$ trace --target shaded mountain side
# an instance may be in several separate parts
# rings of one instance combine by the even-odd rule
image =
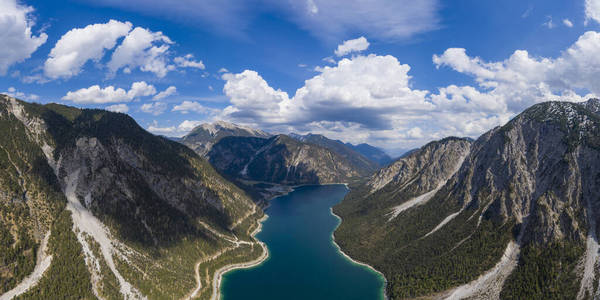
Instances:
[[[209,152],[213,145],[223,138],[229,136],[252,137],[270,138],[272,135],[263,131],[243,126],[222,121],[218,121],[213,123],[208,123],[202,124],[196,127],[183,137],[177,140],[190,148],[203,157]]]
[[[515,299],[581,299],[598,296],[598,242],[596,237],[600,194],[600,119],[593,109],[595,99],[583,104],[551,102],[534,105],[503,126],[489,131],[474,142],[457,172],[438,190],[422,189],[423,183],[436,182],[436,172],[422,177],[420,183],[411,183],[411,168],[383,169],[367,183],[352,192],[333,210],[344,219],[334,235],[340,246],[351,256],[368,263],[384,273],[389,282],[387,290],[392,299],[426,296],[434,298]],[[382,182],[381,172],[391,172]],[[422,148],[404,159],[424,152]],[[437,174],[443,173],[444,167],[439,164]]]
[[[27,298],[69,297],[88,298],[143,298],[160,299],[183,296],[196,288],[195,264],[203,258],[214,256],[213,262],[197,265],[201,275],[228,263],[253,259],[262,251],[248,234],[256,227],[261,212],[245,193],[222,177],[202,158],[185,146],[147,132],[140,127],[128,115],[98,110],[80,109],[54,104],[42,105],[26,103],[0,94],[0,129],[5,133],[0,139],[0,223],[1,253],[7,253],[0,262],[0,279],[3,283],[0,295],[5,292],[15,294],[23,275],[41,267],[42,277],[35,280],[35,285],[23,295]],[[197,290],[197,296],[209,297],[211,278],[204,278],[203,289]],[[42,240],[50,234],[48,247],[41,251]],[[249,241],[242,245],[237,239]]]
[[[370,170],[358,168],[346,159],[335,152],[314,144],[300,142],[285,135],[279,135],[268,139],[244,137],[230,137],[224,138],[214,146],[208,155],[213,166],[227,175],[241,179],[290,185],[327,183],[354,182],[369,174]]]
[[[381,167],[386,166],[394,160],[386,152],[379,148],[365,143],[355,145],[348,143],[344,143],[349,147],[350,147],[357,152],[361,154],[370,160],[375,162]]]

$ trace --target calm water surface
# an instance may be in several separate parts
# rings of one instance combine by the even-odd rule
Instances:
[[[342,185],[326,185],[324,186],[303,186],[288,195],[273,199],[270,206],[266,211],[269,217],[263,224],[262,231],[256,236],[266,243],[270,252],[270,257],[262,264],[251,269],[236,270],[226,274],[223,279],[222,293],[225,300],[248,299],[345,299],[383,299],[384,281],[383,277],[366,267],[353,263],[342,255],[332,242],[332,233],[340,221],[330,213],[330,208],[343,199],[348,190]]]

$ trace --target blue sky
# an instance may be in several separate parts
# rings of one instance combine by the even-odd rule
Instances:
[[[0,50],[0,91],[27,100],[126,111],[144,127],[157,134],[182,136],[195,125],[220,119],[252,126],[274,132],[315,132],[354,143],[368,142],[394,152],[450,135],[474,137],[505,122],[526,107],[538,102],[552,100],[580,101],[600,92],[600,27],[600,0],[555,1],[412,1],[262,0],[244,1],[224,0],[190,1],[129,0],[27,1],[0,0],[0,37],[6,49]]]

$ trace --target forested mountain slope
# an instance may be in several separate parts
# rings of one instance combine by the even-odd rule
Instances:
[[[432,298],[513,299],[581,299],[598,297],[598,253],[597,226],[600,214],[600,119],[597,113],[598,101],[593,99],[584,104],[551,102],[534,105],[503,126],[489,131],[474,142],[455,173],[441,187],[437,184],[456,166],[443,163],[445,155],[458,163],[465,148],[448,147],[438,156],[429,172],[419,172],[418,158],[429,159],[426,153],[432,144],[424,147],[375,174],[368,183],[350,193],[333,211],[344,219],[335,233],[336,240],[349,255],[370,264],[384,273],[388,281],[387,292],[392,299],[420,297]]]
[[[55,104],[40,105],[27,103],[0,94],[0,238],[0,296],[9,298],[18,295],[27,299],[72,298],[104,298],[108,299],[137,298],[160,299],[189,296],[210,297],[213,272],[221,266],[234,262],[250,260],[261,255],[263,248],[249,236],[262,213],[245,193],[221,177],[207,162],[185,146],[151,134],[142,129],[128,115],[98,110],[79,109]]]

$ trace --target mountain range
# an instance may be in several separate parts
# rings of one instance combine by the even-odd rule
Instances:
[[[348,144],[319,135],[273,134],[225,122],[200,125],[177,142],[145,132],[129,115],[94,109],[80,109],[57,104],[33,104],[0,94],[0,298],[35,299],[64,298],[142,299],[213,298],[218,270],[227,265],[252,261],[266,255],[266,246],[252,236],[264,215],[261,207],[268,198],[286,191],[286,187],[305,184],[350,183],[350,193],[331,210],[343,220],[334,233],[335,241],[352,258],[368,264],[383,273],[387,279],[386,294],[390,299],[594,299],[600,297],[598,223],[600,204],[600,100],[592,99],[582,103],[548,102],[532,106],[502,126],[494,128],[476,139],[449,137],[429,143],[392,161],[384,152],[372,146]]]
[[[285,192],[289,190],[288,186],[307,184],[321,184],[347,182],[358,182],[373,173],[381,166],[379,162],[386,162],[392,159],[380,149],[366,144],[355,146],[314,134],[302,135],[292,134],[288,135],[280,134],[272,135],[263,131],[221,121],[201,124],[179,141],[206,158],[220,173],[257,198],[267,199]],[[365,155],[354,149],[357,147],[369,155]]]

